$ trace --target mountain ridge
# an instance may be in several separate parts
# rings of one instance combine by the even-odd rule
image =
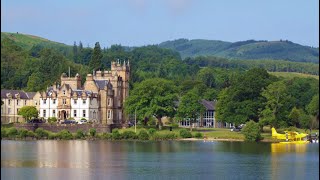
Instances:
[[[182,58],[202,56],[213,56],[231,59],[252,60],[256,59],[259,60],[263,59],[280,60],[285,60],[295,62],[304,62],[319,63],[319,48],[314,48],[309,46],[305,46],[286,40],[273,41],[261,40],[250,40],[234,42],[230,42],[218,40],[194,39],[190,39],[181,38],[179,39],[166,41],[156,45],[159,47],[170,49],[179,52]],[[30,50],[35,45],[40,45],[49,47],[53,47],[60,50],[66,48],[70,50],[73,45],[67,45],[63,43],[57,42],[33,35],[17,33],[1,32],[1,42],[5,37],[15,41],[21,46]],[[135,47],[123,46],[128,52],[140,46]]]
[[[158,46],[164,48],[175,50],[179,52],[182,58],[190,57],[203,56],[214,56],[232,59],[262,59],[285,60],[297,62],[306,62],[319,63],[319,48],[315,48],[298,44],[287,40],[274,41],[258,40],[260,41],[254,40],[239,41],[233,43],[224,41],[216,40],[192,39],[193,40],[183,39],[178,39],[176,40],[166,41],[159,44]]]

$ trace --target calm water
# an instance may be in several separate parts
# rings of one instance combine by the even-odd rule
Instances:
[[[293,179],[319,179],[319,144],[297,145],[293,145],[262,143],[226,142],[210,142],[196,141],[192,142],[176,141],[152,142],[131,142],[89,141],[82,140],[66,141],[42,140],[44,141],[15,141],[1,140],[1,179],[66,179],[70,180],[91,179],[189,179],[282,179],[286,180]]]

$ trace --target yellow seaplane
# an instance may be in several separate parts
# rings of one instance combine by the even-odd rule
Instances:
[[[304,133],[299,133],[295,131],[283,131],[286,133],[284,134],[277,133],[277,132],[274,127],[271,128],[272,134],[272,138],[280,140],[286,140],[279,143],[290,144],[306,144],[310,142],[307,139],[308,134]]]

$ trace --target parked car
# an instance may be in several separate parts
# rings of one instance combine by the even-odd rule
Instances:
[[[41,119],[35,118],[32,119],[27,122],[30,123],[43,123],[45,122]]]
[[[79,124],[86,124],[87,122],[87,120],[80,120]]]
[[[76,124],[78,123],[74,120],[64,120],[66,121],[62,121],[61,124]]]
[[[232,126],[230,130],[231,131],[237,132],[241,131],[241,130],[245,125],[246,124],[242,124],[238,126]]]

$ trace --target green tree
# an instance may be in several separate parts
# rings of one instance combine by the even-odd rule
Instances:
[[[208,87],[215,87],[215,80],[214,73],[213,69],[207,67],[205,68],[204,68],[199,71],[197,76],[199,80],[200,80]]]
[[[263,69],[259,68],[255,68],[240,74],[236,74],[235,79],[231,79],[231,86],[221,91],[218,96],[217,111],[217,119],[224,122],[233,123],[237,125],[244,123],[250,120],[259,121],[259,113],[263,106],[264,101],[265,103],[265,98],[261,96],[261,91],[265,88],[273,81],[274,81],[274,77],[269,75],[267,71]]]
[[[181,98],[177,112],[179,117],[184,118],[189,118],[190,120],[190,129],[192,132],[192,123],[196,121],[197,117],[198,117],[205,111],[204,106],[200,103],[201,97],[199,97],[198,92],[197,94],[195,89],[190,91],[183,96]]]
[[[285,83],[282,81],[278,81],[271,84],[262,92],[262,96],[266,98],[268,100],[267,101],[264,108],[261,113],[261,117],[263,124],[260,125],[265,125],[270,124],[275,127],[278,127],[280,123],[279,121],[283,120],[288,115],[288,111],[290,108],[290,97],[287,93],[287,89]]]
[[[250,121],[246,123],[245,127],[241,130],[241,133],[244,134],[246,142],[247,141],[252,141],[250,142],[259,141],[261,138],[260,129],[259,124],[251,120]]]
[[[38,116],[38,111],[35,106],[25,106],[23,107],[19,110],[18,115],[24,116],[22,117],[25,118],[26,121],[30,120],[33,117],[37,118]]]
[[[172,81],[167,80],[159,78],[153,78],[155,79],[150,79],[143,81],[140,83],[136,83],[130,95],[127,99],[125,103],[125,110],[127,114],[135,114],[135,109],[140,120],[146,117],[150,117],[155,116],[158,120],[159,130],[162,126],[161,118],[165,116],[173,117],[175,112],[174,105],[174,101],[177,100],[177,94],[176,96],[177,89]]]
[[[95,45],[93,52],[93,54],[89,63],[89,67],[93,70],[96,70],[104,68],[102,66],[102,62],[101,60],[103,56],[101,50],[101,48],[99,42],[96,42]]]
[[[317,95],[314,95],[312,99],[309,104],[308,103],[306,110],[307,108],[307,112],[311,115],[316,116],[318,113],[319,115],[319,94],[315,94]]]

